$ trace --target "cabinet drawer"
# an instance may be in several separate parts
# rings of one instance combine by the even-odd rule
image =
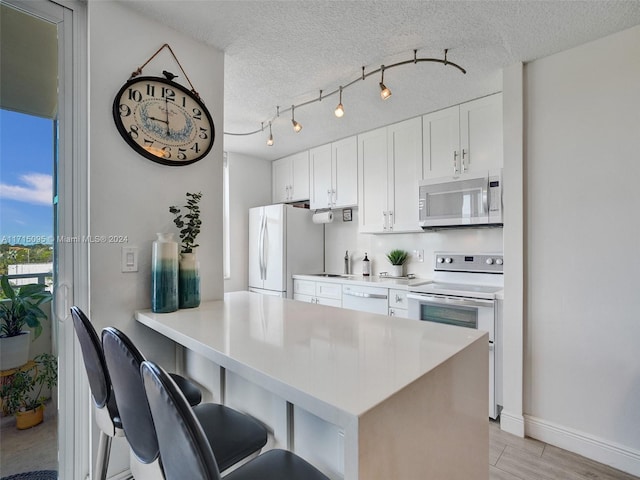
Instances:
[[[389,312],[388,315],[403,318],[408,318],[408,311],[407,309],[397,308],[389,308]]]
[[[313,296],[315,295],[315,282],[311,281],[303,280],[299,280],[295,279],[294,282],[294,295],[299,294]]]
[[[389,289],[389,307],[393,307],[403,309],[407,309],[407,290],[399,290]]]
[[[334,283],[316,282],[316,288],[315,293],[317,297],[320,297],[341,300],[342,296],[342,285],[338,283]]]
[[[342,307],[342,303],[341,299],[336,299],[324,298],[318,297],[316,303],[322,305],[337,307]]]

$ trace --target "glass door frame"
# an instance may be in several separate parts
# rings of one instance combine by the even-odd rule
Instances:
[[[71,305],[77,305],[89,311],[89,258],[88,245],[81,242],[63,242],[59,238],[87,238],[89,228],[88,185],[88,112],[87,5],[79,0],[38,1],[0,0],[4,4],[56,25],[58,30],[58,107],[54,189],[54,287],[54,299],[52,309],[53,333],[57,332],[57,343],[52,346],[59,359],[58,400],[58,424],[59,478],[85,480],[91,473],[92,448],[90,430],[92,425],[89,390],[80,350],[76,342],[69,310]]]

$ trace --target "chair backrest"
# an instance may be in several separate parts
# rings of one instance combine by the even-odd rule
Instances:
[[[148,401],[155,425],[162,463],[165,474],[167,480],[197,479],[206,480],[220,480],[220,475],[213,451],[199,422],[185,397],[170,376],[160,367],[152,362],[146,361],[142,363],[141,371]]]
[[[102,346],[111,377],[114,392],[126,438],[133,452],[143,464],[148,464],[157,459],[160,453],[152,418],[144,388],[140,371],[140,366],[145,359],[141,353],[124,333],[113,327],[107,327],[102,332]]]
[[[82,350],[83,359],[89,382],[92,395],[95,403],[98,408],[102,408],[109,403],[110,397],[112,394],[111,381],[105,360],[100,340],[90,321],[78,306],[71,306],[71,311],[74,328]]]

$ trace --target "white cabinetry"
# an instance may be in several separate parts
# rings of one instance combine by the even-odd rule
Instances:
[[[407,295],[407,291],[405,290],[389,289],[389,309],[388,316],[395,316],[404,318],[408,318]]]
[[[356,136],[309,150],[310,166],[310,209],[339,208],[357,205],[357,184],[358,180],[357,171],[357,138]]]
[[[362,134],[358,136],[359,208],[360,233],[392,233],[416,231],[422,231],[418,224],[418,180],[422,178],[422,118],[415,118]]]
[[[294,295],[292,299],[305,302],[338,307],[342,307],[342,285],[338,283],[321,282],[317,282],[305,280],[294,279]]]
[[[305,151],[274,161],[272,165],[272,195],[273,203],[282,203],[299,201],[309,199],[309,151]]]
[[[434,178],[468,172],[479,172],[503,166],[502,126],[502,94],[498,93],[423,116],[423,164],[424,178]]]

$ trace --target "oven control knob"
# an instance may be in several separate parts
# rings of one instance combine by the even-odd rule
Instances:
[[[437,258],[437,263],[442,263],[444,262],[444,258],[440,257]]]
[[[502,265],[503,263],[503,259],[499,258],[497,259],[496,260],[496,264],[498,265]]]
[[[449,257],[448,257],[446,258],[445,259],[445,263],[449,264],[453,262],[453,259]]]
[[[486,261],[485,261],[487,265],[492,265],[494,262],[495,261],[491,258],[487,258]]]

